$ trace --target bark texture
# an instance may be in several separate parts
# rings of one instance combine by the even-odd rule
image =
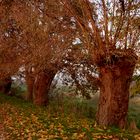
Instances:
[[[35,76],[31,73],[26,72],[26,78],[27,90],[28,88],[27,93],[28,91],[26,99],[30,101],[33,101],[33,96],[34,88]]]
[[[132,56],[120,56],[122,57],[115,58],[110,64],[106,65],[101,65],[100,68],[100,79],[101,83],[100,88],[100,94],[98,110],[96,118],[99,125],[105,126],[109,126],[113,125],[118,126],[121,128],[124,128],[125,126],[127,113],[128,109],[129,95],[129,88],[131,80],[136,62],[136,59]]]
[[[34,85],[34,104],[39,105],[47,105],[49,101],[48,96],[48,92],[49,94],[50,87],[55,75],[55,73],[51,72],[42,72],[36,76],[36,79]]]

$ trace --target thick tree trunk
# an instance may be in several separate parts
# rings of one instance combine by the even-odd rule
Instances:
[[[49,101],[48,96],[48,95],[50,88],[52,82],[56,73],[50,72],[45,73],[47,72],[41,72],[41,73],[37,75],[34,86],[34,104],[39,105],[47,105]]]
[[[11,77],[8,77],[0,81],[0,92],[5,93],[3,94],[8,94],[10,92],[12,83]]]
[[[137,59],[132,59],[132,57],[129,57],[131,58],[124,56],[126,57],[120,57],[116,59],[114,64],[112,63],[109,65],[104,65],[100,66],[100,83],[101,81],[100,90],[100,94],[98,110],[96,117],[98,124],[104,126],[109,126],[113,125],[118,126],[121,128],[124,128],[125,126],[127,113],[128,109],[129,95],[129,88],[135,65],[136,61],[135,60]]]
[[[26,99],[30,101],[33,101],[33,94],[34,88],[35,76],[33,74],[26,72],[26,77],[27,91],[27,95]]]

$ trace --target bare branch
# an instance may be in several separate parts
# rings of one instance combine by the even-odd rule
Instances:
[[[109,46],[109,42],[108,29],[108,21],[107,8],[104,0],[102,0],[103,9],[104,15],[104,19],[105,25],[104,23],[105,33],[105,41],[108,48]]]

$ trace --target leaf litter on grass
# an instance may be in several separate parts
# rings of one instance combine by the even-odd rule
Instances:
[[[4,130],[7,134],[5,137],[6,140],[27,140],[62,140],[86,140],[107,139],[112,139],[116,140],[123,139],[125,140],[130,139],[130,140],[137,139],[140,137],[138,133],[132,133],[128,131],[125,131],[113,128],[102,128],[97,125],[93,119],[82,116],[80,119],[80,117],[76,117],[74,113],[66,114],[58,109],[58,110],[54,112],[55,111],[51,110],[51,106],[44,108],[46,107],[38,107],[34,106],[27,102],[22,101],[18,99],[12,98],[14,99],[7,99],[7,97],[2,97],[0,95],[0,98],[3,98],[1,103],[0,104],[0,109],[1,107],[0,114],[1,122],[4,128]]]

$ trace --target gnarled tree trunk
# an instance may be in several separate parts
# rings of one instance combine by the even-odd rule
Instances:
[[[12,81],[11,77],[8,77],[0,81],[0,92],[5,93],[3,94],[8,94],[9,93],[11,89]]]
[[[56,73],[52,72],[42,72],[36,76],[36,79],[34,85],[34,104],[39,105],[47,105],[49,101],[48,99],[48,95],[50,88],[52,82]]]
[[[27,91],[27,95],[26,99],[30,101],[33,101],[33,94],[34,88],[35,76],[30,73],[26,72],[26,77]]]
[[[100,94],[98,110],[96,118],[99,125],[105,126],[109,126],[113,125],[118,126],[121,128],[124,128],[125,126],[127,113],[128,109],[129,95],[129,88],[131,80],[136,62],[136,58],[135,58],[132,56],[125,56],[121,57],[115,58],[114,64],[113,62],[109,65],[104,65],[100,66],[100,83],[101,81],[100,90]]]

